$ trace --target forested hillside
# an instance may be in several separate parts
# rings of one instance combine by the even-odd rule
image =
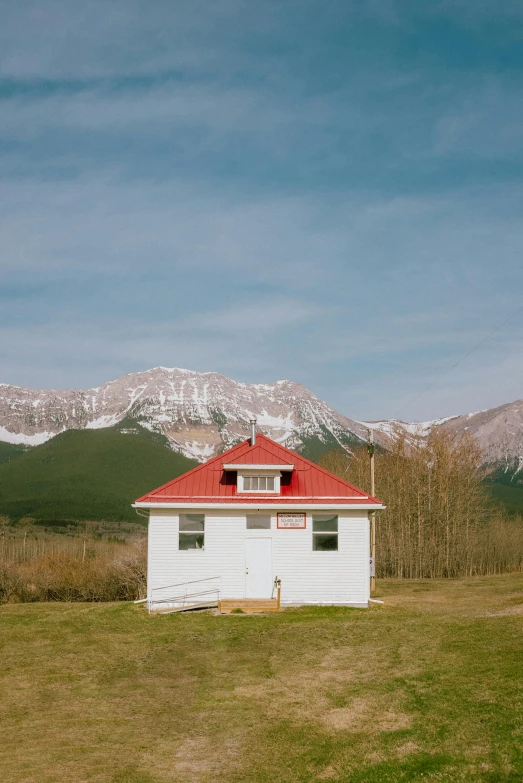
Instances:
[[[13,518],[28,517],[51,520],[138,520],[131,504],[138,496],[192,468],[196,462],[169,448],[167,439],[161,435],[152,433],[132,422],[123,422],[117,427],[94,430],[69,430],[43,444],[25,450],[20,446],[0,450],[0,513]]]

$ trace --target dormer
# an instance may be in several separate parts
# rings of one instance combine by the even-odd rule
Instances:
[[[237,482],[236,486],[238,494],[280,494],[282,472],[291,472],[295,469],[293,464],[249,464],[229,463],[222,466],[225,471],[235,471],[237,474]]]

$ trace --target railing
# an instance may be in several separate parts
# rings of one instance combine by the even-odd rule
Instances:
[[[220,596],[220,577],[210,577],[205,579],[188,581],[151,589],[151,594],[147,601],[147,606],[149,613],[154,611],[167,613],[182,611],[192,608],[210,608],[219,604]],[[168,590],[174,590],[174,594],[162,595],[153,595]],[[207,585],[202,583],[212,583]],[[207,589],[197,589],[203,587]]]

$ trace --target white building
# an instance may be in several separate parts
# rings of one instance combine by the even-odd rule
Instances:
[[[281,605],[324,604],[367,607],[369,599],[370,569],[369,542],[369,512],[384,508],[381,502],[261,434],[256,435],[253,429],[254,436],[137,500],[133,507],[149,510],[148,563],[148,605],[151,610],[202,603],[229,602],[227,606],[242,606],[242,601],[269,601],[275,594],[275,580],[281,580]]]

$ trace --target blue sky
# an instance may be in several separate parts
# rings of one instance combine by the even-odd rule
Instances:
[[[89,387],[130,372],[159,365],[218,371],[250,383],[289,378],[302,383],[351,417],[423,419],[484,408],[523,397],[523,312],[414,403],[408,402],[523,304],[523,6],[520,2],[349,0],[182,1],[92,0],[1,3],[0,56],[0,381],[35,387]]]

